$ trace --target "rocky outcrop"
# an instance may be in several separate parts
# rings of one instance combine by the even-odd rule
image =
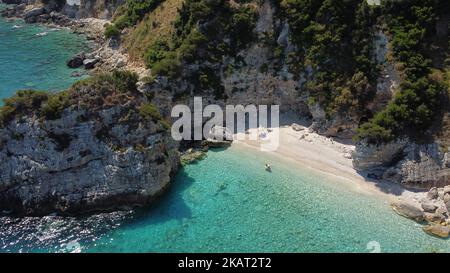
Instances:
[[[74,56],[67,61],[67,66],[71,68],[77,68],[83,65],[86,58],[86,56],[84,52],[80,52],[82,53],[79,53]]]
[[[423,227],[423,230],[428,234],[442,238],[448,238],[450,233],[450,228],[449,226],[437,225],[434,224]]]
[[[432,187],[426,194],[424,193],[416,194],[415,197],[407,201],[403,200],[399,200],[392,203],[391,206],[395,212],[402,216],[424,224],[423,230],[428,234],[442,238],[447,238],[450,234],[450,186],[446,186],[441,188]]]
[[[446,154],[441,153],[439,149],[439,145],[435,143],[427,144],[419,144],[405,140],[398,140],[390,143],[376,145],[363,142],[358,143],[353,154],[353,164],[356,169],[370,177],[387,180],[400,183],[407,187],[412,188],[427,189],[433,186],[442,186],[450,184],[450,169],[447,165],[445,158]]]
[[[65,0],[61,1],[57,0],[49,0],[44,2],[39,0],[4,0],[3,2],[7,4],[26,5],[35,6],[35,9],[45,9],[45,12],[40,11],[39,13],[36,11],[28,17],[33,17],[35,18],[45,13],[49,14],[50,12],[55,11],[70,18],[76,19],[94,17],[92,18],[105,19],[111,19],[116,9],[126,1],[122,0]]]
[[[420,208],[415,204],[410,205],[404,214],[400,213],[397,209],[397,204],[403,201],[396,202],[393,207],[396,212],[414,220],[420,219],[428,224],[422,228],[428,234],[442,238],[447,238],[450,234],[450,186],[446,186],[442,188],[432,187],[418,202]]]
[[[377,31],[374,38],[374,56],[378,64],[381,68],[379,76],[377,80],[376,91],[375,96],[372,102],[368,104],[368,109],[375,113],[380,111],[385,108],[388,103],[391,99],[394,92],[401,82],[399,74],[395,68],[394,63],[388,61],[387,56],[389,49],[389,40],[386,34],[381,31]]]
[[[23,112],[13,117],[0,130],[0,211],[7,210],[17,214],[40,215],[56,212],[60,214],[73,214],[101,210],[115,209],[127,206],[145,205],[153,200],[166,189],[178,165],[178,144],[174,142],[162,121],[142,115],[139,110],[146,99],[136,91],[122,92],[118,86],[110,85],[114,80],[101,75],[100,80],[96,78],[76,85],[64,98],[69,100],[58,118],[41,110],[49,103],[36,101]]]
[[[111,19],[116,9],[126,1],[124,0],[67,0],[61,11],[64,14],[71,18],[86,18],[91,17],[101,19]]]
[[[408,202],[402,201],[398,201],[393,203],[392,202],[391,206],[394,211],[400,215],[418,222],[422,222],[424,219],[424,213],[422,209],[415,204]]]

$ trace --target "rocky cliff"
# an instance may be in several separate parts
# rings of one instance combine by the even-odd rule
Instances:
[[[161,118],[156,107],[146,102],[146,98],[130,85],[124,86],[116,80],[124,78],[120,72],[114,76],[102,75],[77,84],[69,90],[57,95],[51,95],[40,92],[23,91],[7,101],[1,113],[3,126],[0,130],[0,208],[20,214],[39,215],[54,212],[65,214],[114,209],[126,206],[145,205],[152,201],[169,185],[171,176],[176,171],[178,164],[177,143],[173,142],[167,130],[167,126]]]
[[[71,18],[86,18],[91,17],[101,19],[111,19],[116,9],[123,4],[126,0],[3,0],[3,3],[10,4],[14,4],[24,6],[28,5],[36,7],[46,7],[49,14],[52,11],[57,11]]]
[[[387,144],[372,145],[365,142],[359,142],[353,154],[353,164],[355,168],[363,174],[376,179],[381,179],[400,183],[408,188],[427,189],[434,187],[441,187],[450,184],[450,168],[449,153],[442,152],[437,143],[423,144],[419,144],[405,140],[398,140]]]

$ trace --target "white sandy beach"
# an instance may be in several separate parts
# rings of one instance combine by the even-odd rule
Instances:
[[[417,194],[404,189],[399,185],[387,182],[380,182],[376,183],[368,181],[353,168],[352,164],[351,153],[355,147],[351,143],[347,144],[335,141],[330,138],[309,131],[308,127],[304,127],[299,131],[294,130],[291,126],[282,126],[279,131],[280,135],[280,141],[278,149],[272,152],[266,152],[276,157],[291,161],[295,164],[300,164],[302,168],[308,168],[326,175],[332,177],[331,181],[335,181],[356,191],[365,194],[376,195],[381,197],[390,202],[399,198],[412,200],[417,198]],[[243,148],[260,149],[260,145],[263,140],[249,140],[248,135],[246,140],[233,141],[232,147]],[[268,132],[267,138],[273,137],[274,132]],[[254,132],[259,129],[251,129],[247,132]]]

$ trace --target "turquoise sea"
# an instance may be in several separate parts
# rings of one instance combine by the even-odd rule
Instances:
[[[11,96],[17,89],[34,89],[55,91],[67,88],[73,83],[81,78],[72,76],[72,74],[77,72],[83,74],[82,70],[69,69],[66,65],[66,61],[75,54],[83,50],[87,49],[86,39],[64,30],[53,28],[49,28],[36,25],[27,25],[21,20],[7,20],[0,17],[0,99]]]
[[[388,204],[380,198],[354,192],[337,181],[331,181],[317,174],[261,152],[233,147],[226,150],[211,150],[205,160],[186,167],[179,172],[168,192],[152,207],[130,212],[120,212],[103,214],[80,218],[66,218],[56,217],[14,219],[7,217],[0,218],[0,251],[66,252],[71,251],[98,252],[369,252],[378,249],[382,252],[450,252],[450,241],[427,236],[417,224],[393,213]],[[272,173],[265,172],[263,166],[269,160],[273,167]]]
[[[237,147],[232,147],[226,150],[212,150],[204,160],[181,169],[167,192],[153,206],[132,211],[113,212],[75,218],[58,216],[15,218],[0,216],[0,252],[214,252],[370,252],[377,249],[383,252],[450,252],[450,241],[431,237],[422,232],[420,225],[394,214],[387,203],[378,197],[357,193],[341,183],[262,152],[253,151]],[[65,60],[85,46],[83,39],[64,31],[49,32],[47,36],[39,37],[34,34],[49,30],[38,26],[24,25],[20,22],[8,22],[0,18],[0,97],[6,97],[18,88],[32,88],[56,90],[68,87],[75,79],[70,76],[73,71],[65,67]],[[274,168],[271,173],[264,171],[264,164],[268,160]],[[12,25],[23,25],[23,28],[13,29]]]

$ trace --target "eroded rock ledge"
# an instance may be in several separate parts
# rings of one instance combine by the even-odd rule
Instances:
[[[353,164],[356,169],[371,178],[386,180],[399,183],[408,188],[425,189],[432,187],[441,187],[450,184],[450,158],[449,153],[443,153],[437,143],[419,144],[403,139],[388,143],[375,145],[364,142],[358,143],[353,154]]]
[[[69,90],[62,93],[53,95],[40,92],[23,92],[8,100],[1,113],[2,128],[0,130],[0,209],[18,214],[40,215],[56,212],[60,214],[71,214],[99,210],[117,209],[126,206],[144,205],[149,203],[169,185],[171,177],[178,167],[178,144],[171,139],[167,124],[161,117],[156,107],[147,102],[147,98],[138,92],[126,78],[131,75],[122,72],[113,76],[105,74],[76,84]]]

